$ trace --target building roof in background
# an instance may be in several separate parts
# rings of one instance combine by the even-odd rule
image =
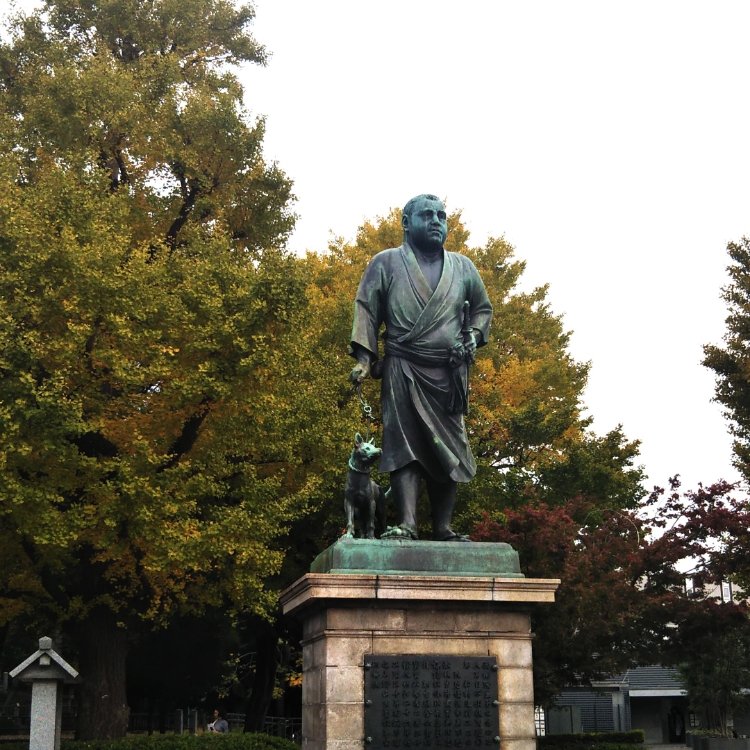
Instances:
[[[620,679],[629,685],[629,692],[631,697],[669,696],[678,696],[687,694],[683,681],[678,669],[659,665],[651,665],[629,669]]]

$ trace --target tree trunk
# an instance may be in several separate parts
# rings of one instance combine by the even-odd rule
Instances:
[[[78,631],[79,641],[80,684],[78,688],[78,711],[76,729],[76,740],[102,739],[117,739],[125,736],[128,726],[129,710],[126,697],[126,669],[127,637],[125,629],[117,626],[114,614],[102,608],[92,613],[88,619],[79,625]]]
[[[255,670],[250,695],[246,706],[244,732],[263,732],[264,722],[272,697],[279,660],[278,636],[274,627],[268,623],[262,623],[256,637],[256,659]]]

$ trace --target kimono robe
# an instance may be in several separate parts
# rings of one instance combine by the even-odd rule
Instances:
[[[363,274],[355,301],[352,344],[362,347],[378,358],[378,331],[385,324],[381,408],[383,426],[381,471],[392,472],[416,460],[431,478],[440,482],[467,482],[476,474],[476,464],[468,443],[462,411],[451,408],[455,376],[449,361],[451,348],[464,342],[462,329],[464,302],[469,301],[469,323],[480,347],[487,342],[492,309],[483,283],[471,259],[456,253],[445,251],[441,277],[433,293],[411,248],[406,242],[402,247],[383,250],[374,257]],[[461,363],[463,379],[465,383],[467,366]]]

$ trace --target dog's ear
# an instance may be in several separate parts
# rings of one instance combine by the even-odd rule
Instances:
[[[364,441],[360,433],[358,431],[355,435],[355,446],[359,447]]]

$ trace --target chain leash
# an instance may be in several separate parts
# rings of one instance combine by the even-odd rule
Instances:
[[[371,438],[371,428],[374,422],[373,409],[371,405],[366,400],[362,394],[362,383],[360,382],[354,385],[353,389],[356,394],[362,410],[362,415],[366,425],[366,440],[369,442]]]

